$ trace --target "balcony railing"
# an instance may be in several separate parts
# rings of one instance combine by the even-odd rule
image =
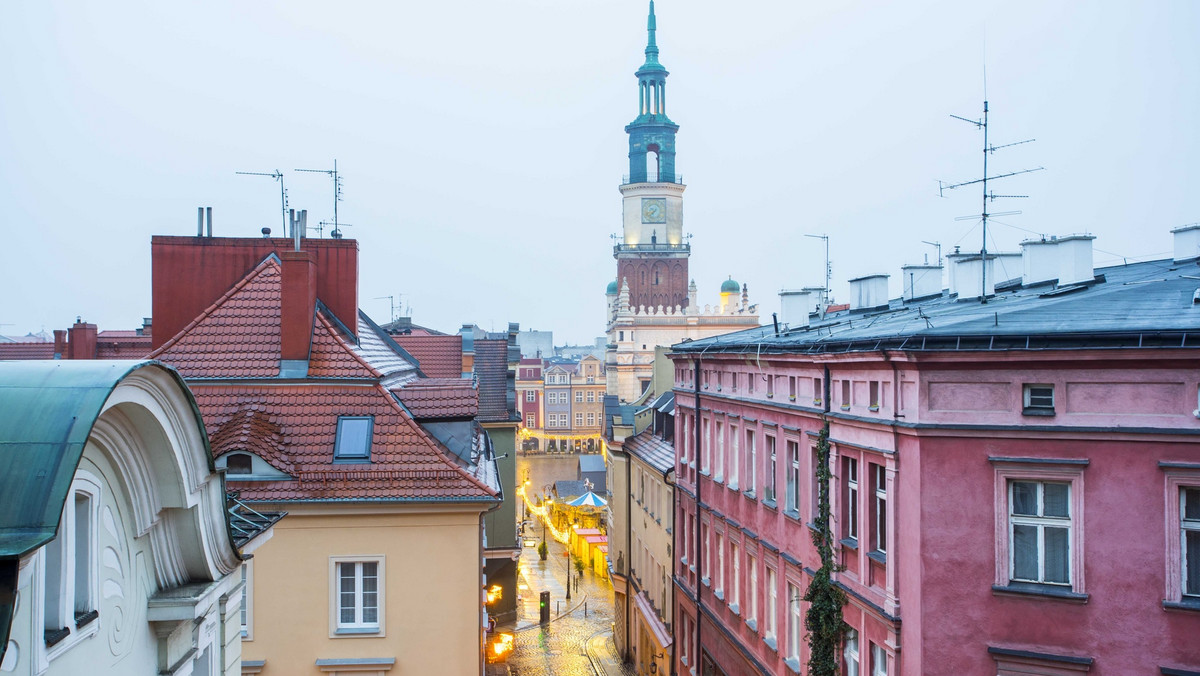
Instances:
[[[643,179],[635,181],[631,179],[630,175],[626,174],[622,176],[622,185],[628,185],[634,183],[665,183],[684,184],[683,178],[681,174],[676,174],[670,177],[663,176],[661,177],[656,177],[649,175]]]
[[[690,253],[690,244],[685,243],[681,244],[653,243],[643,243],[639,244],[619,244],[614,247],[614,255],[624,252],[660,252],[683,253]]]

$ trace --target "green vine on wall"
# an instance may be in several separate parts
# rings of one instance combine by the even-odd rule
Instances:
[[[816,471],[818,490],[818,507],[812,539],[821,559],[821,567],[815,575],[804,596],[804,600],[810,604],[805,618],[810,654],[808,664],[810,676],[835,676],[840,669],[839,651],[846,628],[841,610],[847,601],[846,593],[832,581],[832,574],[839,569],[834,560],[834,537],[830,527],[830,483],[832,476],[830,469],[829,421],[825,420],[818,438],[817,450],[819,462]]]

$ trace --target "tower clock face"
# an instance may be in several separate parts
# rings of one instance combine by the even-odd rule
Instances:
[[[666,200],[663,198],[643,198],[642,203],[642,223],[666,223]]]

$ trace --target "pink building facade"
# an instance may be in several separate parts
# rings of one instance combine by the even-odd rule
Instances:
[[[810,539],[816,506],[816,436],[828,419],[831,444],[831,512],[840,570],[834,577],[847,594],[842,674],[1200,674],[1200,304],[1192,304],[1199,271],[1194,259],[1106,268],[1079,284],[1017,280],[987,304],[949,294],[851,308],[821,319],[803,312],[777,330],[773,326],[674,346],[676,374],[676,666],[679,674],[806,674],[809,656],[802,598],[820,561]]]

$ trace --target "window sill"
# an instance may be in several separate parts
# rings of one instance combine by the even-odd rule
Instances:
[[[1200,598],[1188,598],[1181,601],[1163,601],[1162,605],[1165,610],[1180,610],[1185,611],[1200,612]]]
[[[823,404],[823,400],[819,399],[814,399],[811,404],[815,407],[819,407]]]
[[[80,613],[75,616],[76,629],[81,629],[96,620],[99,615],[97,610],[92,610],[85,613]]]
[[[722,484],[724,483],[724,479],[723,475],[717,474],[713,479],[713,481],[717,483]]]
[[[842,405],[838,408],[843,411],[849,411],[851,407],[849,406],[851,405]]]
[[[858,540],[855,538],[845,538],[839,541],[843,547],[855,550],[859,549],[858,548]]]
[[[738,603],[730,603],[728,607],[731,612],[736,615],[740,615],[740,608]]]
[[[756,500],[757,496],[754,489],[749,489],[743,492],[744,497],[751,500]]]
[[[343,464],[366,465],[372,464],[370,458],[339,458],[335,457],[333,460],[333,464]]]
[[[703,577],[702,576],[701,581],[704,586],[711,586],[711,579],[708,577]]]
[[[757,632],[757,624],[755,618],[747,618],[745,621],[746,624],[752,631]]]
[[[718,589],[714,591],[714,596],[719,600],[724,601],[724,590]]]
[[[789,518],[798,521],[800,520],[800,515],[798,511],[790,508],[783,510],[784,515]]]
[[[1025,407],[1022,411],[1022,415],[1028,416],[1055,417],[1055,410],[1051,408],[1050,409],[1044,408],[1035,408]]]
[[[768,499],[764,498],[762,502],[764,506],[774,511],[777,511],[777,503],[772,499]]]
[[[881,409],[879,405],[872,405],[867,408],[871,412],[877,412]]]
[[[773,637],[766,637],[763,639],[765,644],[770,648],[772,652],[778,652],[776,638],[772,636]]]
[[[335,636],[362,636],[366,635],[375,636],[381,635],[381,630],[377,627],[373,628],[339,628],[334,631]]]
[[[800,674],[800,668],[801,668],[799,659],[796,657],[790,657],[786,658],[784,662],[789,671],[796,674]]]
[[[887,561],[886,553],[878,550],[873,550],[867,553],[867,557],[878,563],[882,565],[886,565]]]
[[[737,492],[739,489],[738,483],[736,479],[734,479],[729,481],[726,485],[728,489],[732,491]]]
[[[703,469],[698,473],[702,476],[709,477],[710,473],[708,469]]]
[[[1075,592],[1067,588],[1055,585],[1021,582],[1010,582],[1007,586],[1001,585],[992,585],[993,595],[1007,595],[1037,597],[1067,601],[1082,604],[1088,602],[1089,594]]]
[[[680,557],[680,562],[681,564],[686,566],[688,563],[688,558],[686,555]]]

